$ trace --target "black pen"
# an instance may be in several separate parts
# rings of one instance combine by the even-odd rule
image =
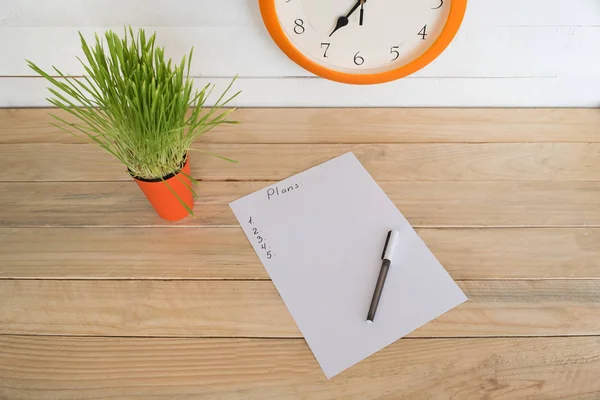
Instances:
[[[367,323],[373,323],[377,309],[381,296],[387,275],[399,237],[399,232],[394,230],[388,232],[382,255],[382,260],[383,260],[371,303],[367,317]]]

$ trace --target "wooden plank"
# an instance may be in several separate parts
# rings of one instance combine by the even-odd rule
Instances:
[[[600,182],[382,182],[381,187],[415,227],[533,227],[537,226],[590,227],[600,227]],[[69,183],[0,183],[0,227],[78,226],[238,226],[228,205],[232,200],[266,187],[273,182],[201,182],[197,189],[199,197],[196,201],[195,216],[176,223],[171,223],[161,220],[155,213],[134,182],[91,182]]]
[[[501,181],[505,180],[520,181],[540,180],[575,181],[600,180],[600,143],[521,143],[517,144],[365,144],[361,145],[331,144],[259,144],[255,145],[213,144],[194,147],[237,160],[239,164],[227,162],[209,155],[193,152],[191,157],[192,175],[203,181],[240,180],[280,180],[324,162],[332,158],[350,151],[354,153],[376,180],[413,181]],[[0,145],[0,181],[131,181],[128,171],[110,155],[94,145],[80,144],[15,144],[11,145]]]
[[[10,399],[48,400],[58,398],[65,400],[120,398],[135,399],[166,398],[221,400],[295,399],[312,400],[347,399],[351,400],[408,398],[415,399],[547,399],[551,398],[593,400],[600,396],[600,339],[596,337],[558,338],[400,340],[330,380],[326,379],[303,340],[76,338],[1,336],[0,341],[0,397]]]
[[[600,278],[600,229],[561,229],[557,228],[547,229],[512,229],[508,228],[494,229],[487,229],[418,229],[417,232],[440,261],[455,279],[527,279],[562,278]]]
[[[0,278],[115,279],[269,279],[267,274],[240,228],[215,228],[193,229],[157,228],[134,228],[0,228]]]
[[[597,128],[600,123],[600,111],[596,109],[442,109],[421,108],[395,109],[369,108],[365,109],[281,108],[237,109],[232,118],[242,123],[217,128],[202,138],[203,143],[259,144],[264,143],[330,143],[485,143],[578,142],[600,142]],[[73,120],[68,114],[56,109],[0,109],[0,144],[37,143],[82,143],[80,140],[50,125],[54,120],[48,114],[53,113],[69,121]]]
[[[302,337],[271,281],[129,281],[35,280],[0,280],[0,292],[3,299],[0,303],[0,334],[130,336],[238,337]],[[590,335],[600,335],[600,280],[551,280],[517,281],[490,280],[486,281],[465,281],[458,283],[469,298],[467,302],[412,333],[410,337],[446,337]]]
[[[233,279],[269,279],[266,272],[239,228],[174,229],[157,227],[152,229],[131,227],[124,228],[0,228],[0,278],[9,279]],[[592,228],[560,229],[513,228],[487,229],[425,229],[416,230],[431,250],[454,278],[459,280],[576,278],[600,279],[600,229]]]

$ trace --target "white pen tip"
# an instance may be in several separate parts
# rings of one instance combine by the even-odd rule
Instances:
[[[370,325],[374,322],[370,320],[367,320],[366,323]]]
[[[396,230],[392,230],[384,252],[383,259],[392,260],[397,244],[399,241],[400,232]]]

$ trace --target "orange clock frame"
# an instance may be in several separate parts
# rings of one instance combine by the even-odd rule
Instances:
[[[433,61],[444,51],[454,38],[462,23],[466,9],[467,0],[451,0],[449,15],[441,33],[432,46],[427,49],[421,56],[405,65],[393,70],[380,73],[368,74],[354,74],[336,71],[325,67],[314,62],[305,56],[290,40],[281,25],[276,11],[275,0],[258,0],[264,24],[272,38],[282,51],[294,62],[310,72],[327,79],[343,83],[362,85],[377,84],[393,81],[409,75],[423,68]]]

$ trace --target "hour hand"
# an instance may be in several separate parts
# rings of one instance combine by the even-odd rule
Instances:
[[[349,22],[348,18],[346,16],[342,16],[338,18],[336,25],[334,29],[329,36],[330,37],[338,30],[341,28],[346,26]]]
[[[337,21],[336,26],[332,32],[329,36],[330,37],[338,30],[341,28],[346,26],[349,22],[349,18],[358,8],[362,4],[363,4],[368,0],[358,0],[351,10],[344,16],[340,16]]]

